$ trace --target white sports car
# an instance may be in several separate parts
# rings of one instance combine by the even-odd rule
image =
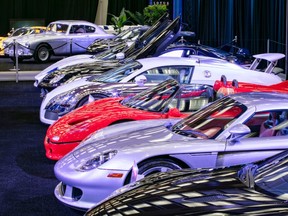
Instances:
[[[124,185],[154,173],[186,168],[206,168],[223,167],[254,162],[276,154],[288,148],[287,130],[288,95],[272,93],[243,93],[222,98],[199,110],[182,120],[147,120],[123,123],[106,127],[91,135],[72,151],[57,162],[54,168],[55,175],[60,182],[55,189],[55,196],[63,203],[74,208],[87,209],[108,196],[115,190]]]
[[[91,96],[96,99],[113,96],[126,96],[125,92],[129,92],[129,88],[137,86],[135,80],[140,77],[146,78],[146,86],[149,83],[154,85],[165,80],[169,76],[178,79],[180,83],[195,83],[213,86],[215,81],[220,79],[223,74],[230,80],[235,79],[242,81],[266,85],[282,82],[280,78],[269,71],[263,72],[255,71],[256,64],[252,64],[251,69],[246,69],[236,64],[231,63],[225,60],[209,57],[193,55],[189,58],[161,57],[147,58],[134,61],[127,64],[111,70],[101,75],[97,75],[74,81],[58,87],[47,94],[43,100],[40,109],[40,119],[42,123],[50,124],[65,114],[85,104]],[[279,54],[268,54],[271,59],[285,55]],[[275,65],[275,61],[271,61],[267,69],[272,70]],[[259,59],[267,54],[258,55],[255,61],[259,63]]]

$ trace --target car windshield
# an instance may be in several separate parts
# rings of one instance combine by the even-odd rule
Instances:
[[[25,28],[18,28],[20,29],[16,29],[11,35],[12,36],[18,36],[25,35],[29,33],[29,29]]]
[[[270,158],[265,160],[261,163],[257,164],[248,164],[241,168],[238,172],[238,179],[245,185],[249,187],[253,186],[257,191],[266,193],[267,194],[273,194],[279,198],[283,200],[288,200],[288,151],[284,151]]]
[[[167,109],[170,103],[176,94],[178,90],[180,87],[177,81],[172,79],[167,80],[161,83],[155,87],[154,88],[145,90],[131,98],[125,98],[121,103],[125,106],[143,110],[151,111],[156,112],[166,111],[169,109]]]
[[[214,139],[224,130],[237,118],[243,114],[247,109],[247,107],[231,98],[225,97],[199,110],[188,117],[175,124],[172,128],[172,131],[181,135],[198,138],[209,139]]]
[[[48,32],[61,33],[66,33],[68,29],[68,25],[67,24],[59,23],[53,23],[49,24],[46,31]]]
[[[99,82],[112,83],[119,82],[123,79],[142,67],[142,66],[143,65],[136,61],[132,61],[134,62],[131,62],[122,66],[110,70],[100,75],[90,77],[86,80],[93,82]]]

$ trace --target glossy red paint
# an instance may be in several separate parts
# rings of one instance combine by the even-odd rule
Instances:
[[[58,160],[73,149],[86,137],[93,132],[112,124],[119,122],[130,121],[154,119],[177,118],[182,118],[187,116],[189,114],[183,114],[173,108],[170,113],[151,112],[123,106],[120,102],[123,98],[106,98],[92,102],[73,111],[67,114],[58,120],[48,128],[45,139],[44,144],[46,152],[46,157],[53,160]]]
[[[213,87],[214,91],[219,95],[224,96],[231,94],[241,93],[246,92],[269,92],[288,93],[288,81],[284,81],[280,83],[272,85],[267,86],[241,82],[229,81],[226,83],[222,81],[218,80],[219,81],[216,81]]]

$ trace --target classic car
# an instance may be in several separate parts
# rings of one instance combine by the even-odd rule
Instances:
[[[227,96],[211,103],[181,120],[177,119],[146,120],[122,123],[106,127],[92,134],[73,150],[57,162],[54,167],[55,176],[60,182],[56,187],[54,191],[56,198],[65,204],[74,208],[87,209],[105,198],[117,189],[129,183],[154,173],[186,168],[209,168],[224,167],[250,163],[264,159],[279,153],[287,149],[288,143],[287,128],[288,95],[273,93],[241,93]]]
[[[131,45],[129,47],[125,41],[115,46],[109,50],[105,51],[93,56],[80,56],[79,59],[73,58],[73,60],[68,59],[52,65],[45,69],[35,76],[34,86],[41,88],[42,95],[58,86],[66,83],[79,77],[81,78],[85,76],[101,73],[110,69],[117,63],[119,65],[123,64],[124,58],[127,62],[132,59],[137,59],[156,55],[164,49],[163,45],[171,43],[178,38],[180,27],[180,19],[176,18],[172,23],[166,16],[164,16],[144,33]],[[103,65],[107,65],[104,68]]]
[[[227,95],[245,92],[269,92],[288,93],[288,81],[286,80],[282,82],[276,84],[270,85],[262,85],[250,83],[242,82],[238,82],[235,78],[231,81],[227,81],[227,78],[223,75],[220,80],[215,81],[213,88],[216,93],[216,98],[220,98]]]
[[[111,70],[101,75],[95,75],[90,77],[77,80],[58,87],[47,94],[41,103],[40,112],[40,120],[44,123],[51,124],[60,117],[73,110],[87,103],[89,96],[93,96],[96,99],[114,96],[116,92],[119,96],[124,96],[129,92],[129,88],[137,86],[135,79],[141,75],[145,75],[148,83],[157,84],[157,80],[160,82],[166,79],[166,74],[174,78],[179,79],[180,83],[195,83],[213,86],[215,81],[219,79],[224,74],[228,79],[236,78],[242,81],[267,85],[281,82],[281,80],[277,75],[266,72],[261,72],[244,68],[239,65],[221,59],[203,56],[192,55],[190,58],[164,57],[156,57],[141,59],[135,61],[131,61],[127,64]],[[276,62],[271,62],[268,66],[269,70],[273,68]]]
[[[169,79],[156,86],[143,91],[133,96],[127,96],[127,98],[110,98],[94,101],[71,112],[59,119],[48,128],[44,142],[46,153],[46,157],[53,160],[58,160],[73,149],[75,147],[86,137],[93,132],[109,125],[130,121],[151,119],[178,118],[188,115],[182,113],[188,113],[194,111],[209,102],[209,98],[213,98],[213,95],[208,95],[214,92],[208,86],[196,84],[182,84],[182,87],[175,79]],[[130,89],[130,94],[133,95],[133,89]]]
[[[24,27],[18,28],[15,30],[12,29],[7,35],[7,37],[0,37],[0,55],[5,55],[4,49],[9,47],[5,47],[10,45],[9,44],[13,45],[13,40],[20,36],[34,34],[38,34],[43,33],[46,31],[46,27],[42,26],[33,26],[29,27]],[[3,43],[6,45],[4,47]],[[5,41],[5,44],[4,42]]]
[[[87,48],[95,39],[100,38],[112,38],[116,35],[106,33],[103,29],[92,23],[86,21],[76,20],[60,20],[58,21],[52,22],[48,25],[45,33],[40,35],[28,35],[19,37],[16,41],[18,46],[16,46],[16,50],[17,54],[20,59],[31,58],[33,57],[36,62],[47,62],[52,55],[68,56],[78,54],[85,53]],[[15,57],[14,52],[14,46],[8,46],[12,43],[8,41],[4,41],[3,45],[10,47],[7,49],[5,49],[5,54],[11,57]]]
[[[108,199],[98,204],[86,212],[85,216],[101,216],[112,215],[125,216],[129,211],[130,215],[201,215],[288,215],[288,206],[287,202],[288,196],[288,152],[285,151],[270,158],[256,163],[252,163],[241,167],[237,167],[213,169],[203,169],[198,171],[192,170],[179,170],[163,173],[158,173],[145,178],[120,189],[116,192]]]
[[[87,52],[92,53],[97,53],[110,49],[115,46],[121,43],[125,42],[128,46],[130,45],[139,37],[146,31],[149,29],[149,26],[135,26],[129,28],[115,36],[115,38],[111,39],[97,39],[87,47]]]

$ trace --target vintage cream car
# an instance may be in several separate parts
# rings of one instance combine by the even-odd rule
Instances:
[[[5,54],[13,58],[17,53],[19,59],[23,59],[34,58],[38,62],[47,62],[52,55],[71,55],[85,53],[87,48],[95,39],[110,38],[114,38],[115,35],[106,33],[103,29],[92,23],[86,21],[70,20],[62,20],[53,22],[48,25],[45,33],[36,35],[27,35],[18,37],[15,44],[16,52],[14,52],[14,41],[6,40],[2,43],[5,47],[9,46],[9,48],[5,50]]]

